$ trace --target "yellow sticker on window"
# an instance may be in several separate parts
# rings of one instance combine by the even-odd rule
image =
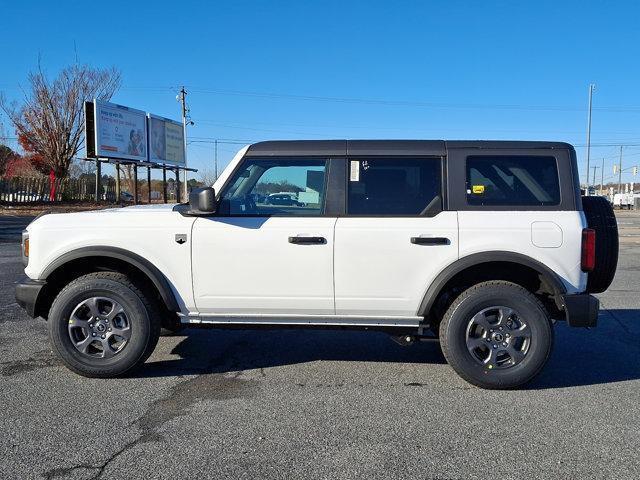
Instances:
[[[483,194],[485,190],[485,186],[483,185],[473,185],[472,188],[472,193],[475,194]]]

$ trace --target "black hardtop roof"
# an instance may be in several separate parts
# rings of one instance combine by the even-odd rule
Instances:
[[[570,144],[562,142],[536,141],[457,140],[453,141],[437,140],[291,140],[281,141],[263,141],[249,146],[246,156],[292,156],[327,155],[331,156],[346,155],[429,155],[444,156],[449,149],[565,149],[574,150]]]

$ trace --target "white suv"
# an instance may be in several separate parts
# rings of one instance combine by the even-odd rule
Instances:
[[[447,362],[467,381],[486,388],[519,387],[540,372],[551,352],[554,320],[566,320],[570,326],[595,327],[600,305],[590,293],[605,291],[615,274],[618,250],[616,222],[608,202],[600,197],[581,197],[574,149],[566,143],[538,142],[420,141],[274,141],[250,145],[240,151],[213,186],[192,192],[189,204],[133,207],[89,212],[44,215],[32,222],[24,233],[23,248],[26,278],[16,287],[16,298],[30,315],[47,318],[53,347],[70,369],[84,376],[107,377],[122,375],[144,362],[157,343],[161,327],[172,329],[191,324],[214,326],[356,328],[387,331],[402,343],[438,338]],[[305,202],[269,202],[270,193],[295,192]]]

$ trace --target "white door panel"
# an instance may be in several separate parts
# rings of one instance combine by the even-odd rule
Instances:
[[[246,314],[307,314],[334,315],[333,262],[333,240],[336,218],[320,217],[218,217],[214,218],[200,218],[195,222],[193,230],[193,286],[196,305],[201,314],[213,313]],[[324,243],[307,244],[291,243],[288,237],[324,237]]]
[[[335,272],[336,314],[341,315],[376,315],[405,316],[415,315],[428,287],[439,272],[458,258],[458,233],[457,212],[441,212],[433,217],[397,217],[393,218],[377,217],[347,217],[337,219],[335,235]],[[411,237],[435,237],[448,239],[448,245],[411,243]]]

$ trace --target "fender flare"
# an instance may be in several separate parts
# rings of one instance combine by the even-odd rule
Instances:
[[[554,297],[559,305],[563,304],[561,296],[566,293],[566,288],[559,275],[542,263],[528,256],[514,252],[504,251],[493,251],[472,254],[461,258],[444,268],[437,276],[426,291],[417,313],[418,316],[425,316],[431,309],[435,301],[446,283],[459,273],[468,268],[485,263],[494,262],[507,262],[520,264],[531,268],[540,274],[543,279],[554,289]]]
[[[158,291],[167,308],[171,311],[176,312],[180,311],[176,298],[169,282],[162,272],[154,265],[150,261],[139,255],[121,248],[108,246],[93,246],[89,247],[82,247],[63,254],[47,265],[39,277],[39,280],[45,280],[56,270],[60,267],[71,261],[87,257],[104,257],[113,258],[127,263],[136,268],[146,275],[151,281]]]

